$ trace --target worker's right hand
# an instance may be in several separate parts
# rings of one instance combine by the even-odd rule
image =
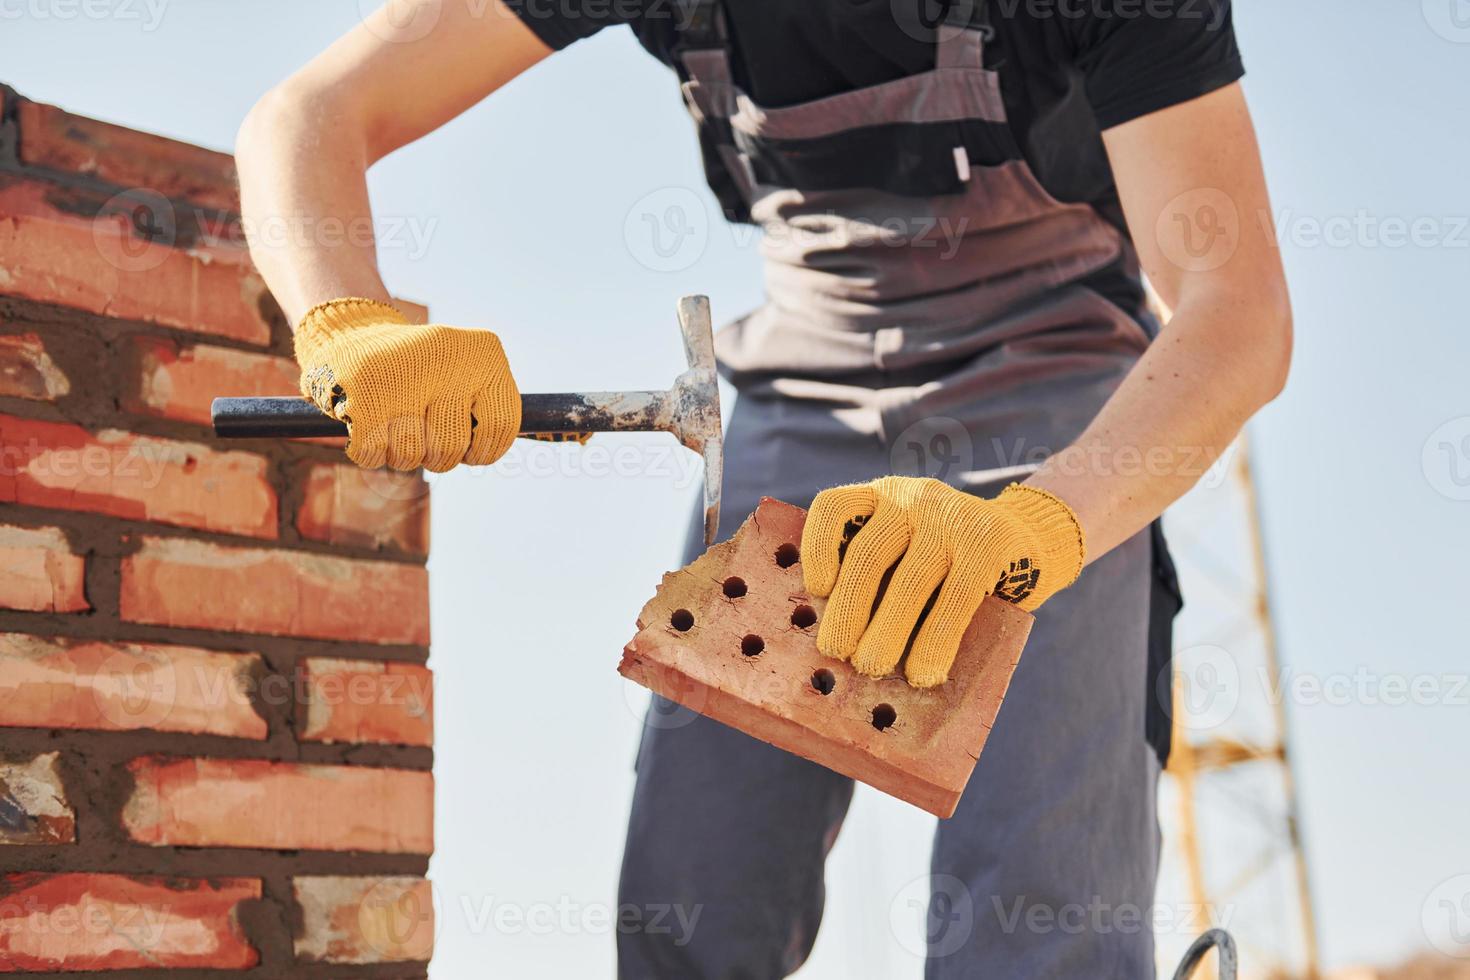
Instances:
[[[361,467],[409,470],[422,466],[440,473],[462,462],[474,465],[491,464],[506,452],[517,435],[521,419],[520,396],[498,338],[489,331],[433,324],[412,325],[394,306],[368,299],[342,298],[316,306],[305,314],[295,333],[296,356],[301,368],[301,392],[324,412],[348,424],[349,433],[348,457]]]

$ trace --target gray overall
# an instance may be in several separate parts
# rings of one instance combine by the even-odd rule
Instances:
[[[1097,412],[1157,332],[1147,316],[1121,308],[1078,281],[1133,254],[1125,238],[1088,206],[1057,202],[1014,149],[982,145],[1009,137],[997,73],[985,66],[990,29],[974,11],[939,28],[935,70],[792,107],[762,109],[735,86],[720,8],[709,3],[680,59],[687,103],[705,135],[706,163],[763,229],[768,302],[716,338],[722,369],[739,391],[727,434],[722,536],[734,531],[765,494],[804,506],[823,488],[892,473],[937,476],[974,493],[993,494],[1025,466],[1069,444]],[[1160,647],[1176,605],[1161,605],[1162,539],[1146,531],[1097,561],[1042,608],[998,721],[956,814],[937,826],[931,871],[971,893],[968,903],[936,892],[930,908],[928,978],[1134,978],[1154,976],[1153,940],[1146,927],[1157,869],[1156,785],[1162,754],[1148,691],[1168,688]],[[658,700],[645,726],[620,885],[620,909],[701,908],[691,936],[619,924],[618,973],[627,979],[782,978],[798,968],[812,949],[824,902],[823,866],[850,803],[851,780]],[[862,185],[821,179],[822,161],[867,147],[874,162]],[[1058,924],[1085,909],[1085,928],[1032,928],[1011,914],[1018,904]],[[953,908],[972,909],[964,942],[953,942]],[[899,134],[894,152],[872,152],[874,134]],[[696,527],[687,558],[700,551]]]

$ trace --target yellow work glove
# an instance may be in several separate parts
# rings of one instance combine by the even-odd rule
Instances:
[[[818,630],[818,648],[826,655],[851,662],[856,670],[870,676],[888,675],[897,665],[930,598],[939,592],[913,643],[906,665],[906,678],[914,687],[931,687],[945,682],[963,635],[984,597],[993,593],[1030,611],[1075,580],[1084,562],[1085,546],[1082,529],[1073,512],[1053,494],[1014,483],[992,500],[975,497],[931,478],[891,476],[862,484],[834,488],[818,493],[808,514],[800,550],[806,587],[814,596],[831,597]],[[884,575],[896,565],[876,613],[872,610]]]
[[[478,466],[492,463],[505,453],[518,433],[521,419],[520,396],[498,338],[489,331],[438,325],[412,325],[394,306],[368,299],[344,298],[319,305],[306,312],[295,334],[295,354],[302,369],[300,390],[323,411],[349,424],[348,458],[362,467],[410,470],[422,466],[440,473],[462,462]]]

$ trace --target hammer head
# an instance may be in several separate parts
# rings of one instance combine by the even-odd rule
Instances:
[[[672,430],[682,444],[702,456],[704,462],[705,530],[705,545],[713,544],[718,529],[723,470],[723,436],[709,299],[704,296],[685,296],[678,303],[678,315],[688,367],[676,380],[670,391]]]

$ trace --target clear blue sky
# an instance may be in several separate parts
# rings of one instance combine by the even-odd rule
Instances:
[[[1465,671],[1470,500],[1470,336],[1470,183],[1470,9],[1463,0],[1239,0],[1237,21],[1294,297],[1299,340],[1291,387],[1254,427],[1283,658],[1298,672],[1434,677],[1448,690]],[[675,559],[700,475],[653,438],[610,438],[598,458],[551,446],[518,451],[516,470],[453,474],[434,483],[433,607],[438,699],[439,854],[432,869],[446,910],[435,975],[610,976],[610,942],[594,911],[611,904],[643,699],[613,673],[637,610]],[[500,330],[524,390],[661,386],[682,366],[672,307],[679,293],[708,292],[721,320],[755,306],[762,291],[752,244],[704,216],[705,247],[663,272],[625,233],[628,216],[649,193],[708,202],[673,78],[616,31],[552,60],[437,134],[382,164],[371,178],[379,218],[404,222],[404,235],[381,256],[393,290],[430,303],[438,319]],[[1325,951],[1331,965],[1387,957],[1422,944],[1421,911],[1439,883],[1470,870],[1470,784],[1464,766],[1470,707],[1459,703],[1292,706],[1293,731]],[[28,96],[97,117],[224,149],[254,98],[357,21],[357,2],[99,0],[97,20],[58,0],[0,2],[0,78]],[[888,927],[889,905],[865,897],[922,872],[929,824],[895,804],[865,796],[845,831],[831,878],[833,898],[809,977],[918,975]],[[550,908],[555,929],[493,927],[500,904]],[[613,476],[611,453],[633,453],[635,476]]]

